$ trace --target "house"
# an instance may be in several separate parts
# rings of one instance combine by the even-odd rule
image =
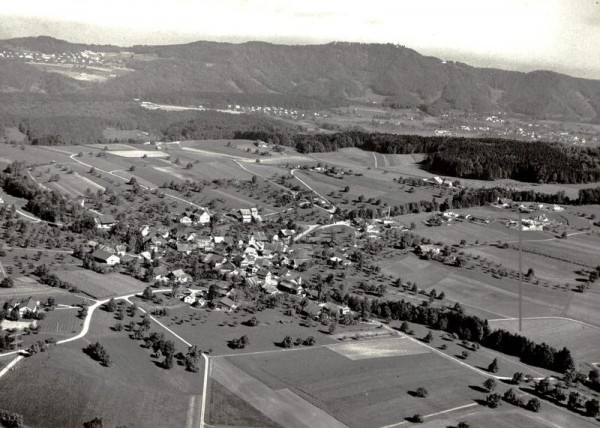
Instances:
[[[126,253],[127,246],[124,244],[120,244],[115,246],[115,250],[117,255],[120,256],[124,256]]]
[[[243,223],[250,223],[252,220],[252,215],[250,209],[239,209],[239,212],[242,224]]]
[[[453,184],[451,180],[446,179],[444,180],[443,180],[442,184],[444,187],[451,188],[453,187]]]
[[[168,278],[169,276],[169,279],[173,280],[178,283],[186,283],[192,279],[191,275],[190,275],[186,273],[181,269],[177,269],[169,273]]]
[[[245,285],[251,287],[253,287],[260,286],[262,282],[258,276],[254,275],[253,275],[245,278]]]
[[[209,223],[210,223],[211,217],[207,210],[203,209],[198,209],[192,216],[194,221],[198,224],[205,225]]]
[[[196,297],[194,293],[193,293],[184,297],[183,302],[189,304],[194,304],[196,301]]]
[[[237,309],[238,308],[238,304],[236,303],[228,297],[223,297],[223,298],[219,300],[216,304],[216,308],[227,311],[233,311]]]
[[[38,308],[40,303],[39,301],[35,301],[32,297],[30,297],[25,301],[26,300],[20,301],[18,305],[19,315],[22,317],[27,314],[34,314],[38,312]]]
[[[265,232],[261,231],[256,231],[258,232],[254,232],[251,236],[252,239],[257,242],[262,242],[264,243],[269,241],[269,240]]]
[[[198,247],[202,249],[206,249],[212,247],[213,247],[213,241],[211,237],[207,236],[196,237],[196,243]]]
[[[284,239],[289,239],[293,237],[296,233],[296,231],[292,229],[281,229],[279,232],[280,237]]]
[[[262,288],[265,293],[269,295],[275,295],[281,293],[277,287],[276,285],[270,284],[263,284]]]
[[[178,252],[182,252],[188,255],[198,247],[196,244],[184,243],[177,243],[176,247],[176,251]]]
[[[436,176],[432,178],[434,179],[433,180],[436,184],[441,185],[443,184],[444,180],[437,176]]]
[[[91,255],[94,261],[105,264],[109,266],[113,266],[120,263],[120,258],[116,255],[109,252],[103,249],[96,249]]]
[[[432,245],[431,245],[422,244],[417,247],[416,252],[418,254],[422,256],[431,255],[437,255],[441,252],[439,248]]]
[[[331,314],[340,315],[345,315],[349,313],[350,313],[350,309],[348,306],[344,305],[339,305],[332,302],[327,302],[319,305],[323,310],[325,310]]]
[[[314,302],[308,302],[308,304],[302,309],[302,313],[308,317],[313,319],[317,319],[321,313],[322,309],[319,305]]]
[[[189,216],[185,215],[179,219],[179,222],[185,225],[190,225],[192,224],[192,220]]]
[[[257,208],[252,208],[250,210],[252,219],[255,223],[259,223],[262,222],[262,217],[259,215],[258,210]]]
[[[299,295],[303,295],[303,287],[299,285],[295,279],[284,278],[279,281],[278,287],[280,290],[286,292],[290,294]]]
[[[116,223],[116,220],[110,215],[101,215],[94,218],[95,223],[97,229],[103,229],[107,230],[112,228]]]
[[[150,232],[150,226],[148,225],[143,225],[140,229],[140,234],[144,237],[148,236]]]

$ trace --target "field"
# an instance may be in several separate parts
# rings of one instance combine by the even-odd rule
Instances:
[[[522,334],[539,343],[544,342],[558,348],[565,346],[574,353],[575,358],[588,363],[600,363],[600,327],[598,327],[566,319],[555,318],[543,319],[524,319]],[[512,320],[496,320],[490,321],[490,327],[495,328],[518,332],[518,320],[510,319]]]
[[[316,426],[380,427],[407,421],[415,414],[430,415],[463,406],[471,407],[471,412],[480,410],[475,400],[483,398],[475,386],[481,384],[486,378],[457,364],[406,339],[396,338],[387,340],[386,350],[381,352],[383,340],[366,341],[353,347],[362,350],[360,359],[349,358],[357,355],[349,345],[335,345],[307,350],[257,354],[211,359],[212,378],[234,392],[275,421],[287,421],[287,426]],[[420,387],[425,387],[429,392],[428,398],[417,398],[413,392]],[[398,352],[391,356],[389,349],[406,350],[401,357]],[[321,412],[331,415],[326,419]]]
[[[83,292],[98,299],[115,296],[138,293],[143,291],[147,284],[140,281],[130,276],[115,273],[105,274],[101,274],[81,268],[73,267],[72,269],[64,270],[59,270],[54,272],[61,280],[67,281],[76,286]]]
[[[22,360],[15,370],[2,379],[2,387],[11,390],[12,394],[0,394],[0,408],[8,408],[25,415],[27,426],[36,427],[75,427],[95,417],[101,417],[107,426],[151,427],[180,426],[197,426],[202,395],[202,370],[198,373],[189,373],[177,365],[169,371],[159,367],[150,356],[150,352],[128,337],[126,332],[114,332],[108,328],[115,323],[112,314],[98,311],[86,340],[60,345],[50,351]],[[88,343],[97,341],[101,342],[109,353],[112,361],[112,367],[104,367],[84,354],[81,349]],[[45,381],[40,382],[41,373]],[[177,343],[177,351],[182,350]]]

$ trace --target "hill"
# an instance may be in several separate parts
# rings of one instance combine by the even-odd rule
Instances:
[[[427,56],[405,47],[388,44],[333,43],[322,45],[291,46],[257,42],[237,44],[201,41],[182,45],[156,46],[135,46],[121,50],[133,53],[128,57],[126,67],[134,71],[85,88],[71,88],[63,82],[48,82],[44,90],[51,93],[82,89],[90,94],[139,97],[152,97],[156,102],[200,101],[208,94],[226,94],[236,100],[242,96],[249,100],[256,98],[303,106],[306,101],[342,105],[355,100],[375,100],[394,107],[418,107],[434,114],[450,110],[482,113],[504,111],[510,114],[529,116],[533,118],[600,123],[600,81],[582,79],[547,71],[537,71],[529,73],[480,68]],[[0,42],[0,46],[26,49],[74,51],[86,49],[113,52],[119,49],[112,46],[93,46],[74,44],[45,37],[17,39]],[[6,61],[0,61],[0,75],[7,66]],[[19,74],[34,73],[33,67],[29,70],[19,70]],[[54,90],[54,83],[62,85]]]

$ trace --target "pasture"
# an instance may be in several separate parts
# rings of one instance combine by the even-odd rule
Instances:
[[[330,426],[337,426],[341,423],[351,427],[378,427],[403,421],[416,413],[425,415],[472,403],[474,399],[481,398],[469,385],[480,385],[486,378],[432,352],[422,352],[391,357],[379,356],[375,350],[370,358],[353,360],[327,347],[298,352],[293,351],[230,357],[225,362],[235,366],[257,382],[256,388],[266,391],[270,396],[266,403],[253,403],[261,411],[283,412],[286,407],[273,406],[283,400],[282,396],[296,395],[295,403],[306,402],[317,407],[337,420],[338,424],[332,421]],[[430,392],[428,398],[419,398],[410,393],[423,386]],[[389,341],[399,341],[412,349],[415,345],[407,339],[394,338]],[[373,342],[375,348],[381,348],[381,341],[377,340]],[[276,415],[269,415],[276,421]],[[363,345],[369,347],[367,340]]]
[[[142,292],[148,284],[142,282],[130,276],[124,275],[117,273],[101,274],[85,269],[77,267],[70,268],[72,269],[58,270],[54,272],[61,280],[67,281],[76,286],[83,292],[98,299],[130,294]]]

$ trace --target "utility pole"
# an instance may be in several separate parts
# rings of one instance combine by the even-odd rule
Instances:
[[[523,280],[522,257],[522,218],[521,211],[522,210],[518,209],[519,217],[518,231],[519,231],[518,235],[519,243],[519,302],[518,306],[519,306],[518,310],[519,314],[519,332],[523,331],[522,330],[522,284]]]

